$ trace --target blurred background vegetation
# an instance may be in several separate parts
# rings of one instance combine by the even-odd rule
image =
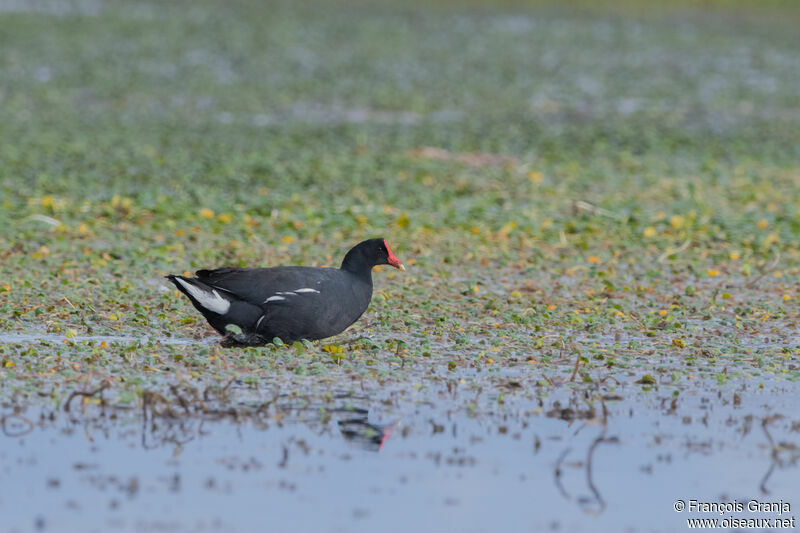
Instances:
[[[796,276],[800,227],[800,57],[797,37],[798,3],[789,1],[563,2],[298,2],[214,1],[132,2],[92,0],[23,2],[4,0],[0,2],[0,219],[0,276],[7,286],[36,286],[41,302],[23,306],[33,289],[8,291],[6,303],[21,306],[23,315],[60,306],[52,293],[81,298],[94,291],[113,293],[121,280],[133,281],[138,302],[155,298],[155,280],[165,272],[221,264],[336,264],[347,247],[365,237],[386,236],[401,256],[417,263],[419,275],[477,279],[514,266],[540,282],[558,278],[579,264],[630,278],[688,270],[694,278],[752,276],[780,254],[785,276]],[[99,288],[82,285],[89,278],[101,280]]]

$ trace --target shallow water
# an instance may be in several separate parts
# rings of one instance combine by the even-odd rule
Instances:
[[[7,344],[23,343],[27,344],[32,343],[82,343],[101,342],[127,344],[160,344],[181,346],[200,345],[210,345],[219,342],[219,338],[210,337],[202,339],[173,338],[158,336],[153,337],[147,336],[109,335],[84,335],[71,337],[61,334],[39,333],[17,333],[1,332],[0,337],[0,343]]]
[[[594,401],[584,392],[565,388],[548,393],[510,388],[503,401],[444,386],[428,386],[411,393],[393,386],[368,390],[357,396],[322,389],[308,395],[265,396],[233,385],[235,415],[225,408],[171,413],[153,406],[144,410],[72,405],[71,411],[4,406],[0,444],[0,474],[4,480],[0,508],[7,531],[249,531],[263,529],[301,531],[676,531],[686,529],[686,518],[792,518],[800,504],[797,463],[800,458],[800,387],[795,383],[767,382],[762,389],[740,380],[720,388],[698,383],[675,398],[671,389],[643,391],[640,385],[624,384],[611,393],[598,389]],[[713,502],[760,500],[790,502],[790,513],[677,513],[673,507],[677,499]]]

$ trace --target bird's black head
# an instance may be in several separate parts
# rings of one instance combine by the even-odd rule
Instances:
[[[374,266],[387,264],[401,270],[406,270],[401,261],[394,255],[383,237],[364,241],[353,247],[346,255],[343,261],[341,268],[355,273],[370,272]]]

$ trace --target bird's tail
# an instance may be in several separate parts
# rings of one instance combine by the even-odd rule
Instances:
[[[170,280],[182,293],[186,295],[199,310],[203,310],[220,315],[225,315],[230,309],[231,301],[227,298],[216,289],[207,285],[196,279],[177,275],[167,275],[166,278]]]

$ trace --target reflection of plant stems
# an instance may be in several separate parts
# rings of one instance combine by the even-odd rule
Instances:
[[[603,417],[602,418],[602,424],[604,429],[607,428],[607,424],[608,412],[605,403],[605,402],[601,395],[600,399],[602,408]]]
[[[619,439],[616,437],[606,438],[602,433],[592,444],[589,449],[587,459],[587,483],[596,500],[600,505],[599,513],[602,513],[606,509],[606,504],[594,484],[592,474],[592,463],[594,450],[601,442],[618,443]]]
[[[266,413],[273,404],[279,399],[280,395],[280,391],[278,388],[274,393],[272,399],[268,400],[264,402],[256,409],[255,414],[259,417],[262,413]]]
[[[564,488],[561,482],[561,472],[562,474],[561,466],[565,458],[571,450],[570,448],[566,448],[559,457],[556,464],[554,472],[555,484],[559,491],[565,499],[570,500],[571,498]]]
[[[762,479],[760,483],[759,487],[763,494],[769,494],[769,490],[766,488],[766,484],[771,476],[776,466],[776,463],[773,459],[768,470]]]
[[[3,434],[8,437],[20,437],[32,432],[35,426],[33,422],[28,418],[18,414],[13,414],[0,418],[0,427],[2,427]],[[26,429],[20,431],[14,432],[9,431],[7,427],[7,421],[14,418],[19,419],[27,425]]]
[[[776,447],[772,438],[768,430],[768,425],[777,419],[782,418],[782,415],[778,414],[779,415],[774,415],[766,417],[762,420],[762,428],[769,442],[772,451],[774,452]]]
[[[184,410],[187,415],[190,414],[189,403],[180,393],[180,392],[176,386],[171,384],[170,389],[180,405]]]
[[[777,419],[782,418],[782,415],[779,414],[766,417],[762,420],[762,428],[770,445],[771,453],[771,463],[769,468],[765,475],[762,479],[759,487],[763,494],[769,494],[766,484],[773,472],[778,461],[777,454],[778,450],[768,430],[768,425]]]
[[[577,436],[586,426],[587,428],[587,423],[585,422],[578,427],[573,434],[573,437]],[[571,420],[570,425],[572,422]]]
[[[604,442],[609,443],[618,443],[619,439],[616,437],[605,438],[605,430],[594,440],[588,450],[586,465],[586,474],[587,484],[595,500],[600,505],[598,513],[602,513],[606,509],[606,504],[600,493],[594,483],[592,473],[593,455],[598,445]],[[555,467],[554,474],[555,485],[563,497],[568,500],[571,500],[571,496],[566,491],[561,481],[562,471],[562,465],[566,457],[570,452],[572,448],[566,448],[561,454],[557,460]]]
[[[146,437],[147,433],[147,408],[149,401],[149,391],[145,391],[142,396],[142,447],[147,450],[155,448],[155,446],[148,446]]]
[[[288,462],[289,454],[288,447],[285,445],[283,445],[282,450],[282,458],[278,465],[279,468],[284,468],[287,466]]]
[[[171,394],[167,397],[155,391],[147,390],[142,392],[141,408],[142,430],[141,444],[143,449],[153,449],[164,443],[173,443],[180,446],[192,440],[196,437],[182,438],[188,435],[204,436],[203,425],[205,421],[229,420],[236,424],[236,431],[241,432],[245,420],[260,429],[268,429],[273,423],[282,428],[283,419],[295,413],[315,413],[315,419],[326,425],[333,414],[362,415],[365,419],[370,410],[353,406],[348,403],[342,406],[314,405],[301,398],[279,393],[281,389],[275,389],[270,399],[253,405],[242,405],[238,407],[217,407],[219,401],[228,401],[227,390],[236,380],[230,380],[222,388],[209,386],[202,391],[186,384],[170,385]],[[368,397],[338,392],[334,399],[364,400]],[[293,401],[306,402],[298,406],[292,406]],[[288,403],[277,403],[283,398]],[[91,393],[75,393],[86,395]],[[324,428],[320,435],[325,434]],[[0,418],[1,425],[4,419]]]
[[[64,411],[69,412],[70,408],[71,401],[77,396],[88,397],[92,397],[96,395],[101,393],[110,386],[110,382],[105,381],[100,387],[92,391],[87,392],[83,391],[73,391],[70,395],[65,403],[64,407]],[[102,402],[102,396],[101,399]]]

